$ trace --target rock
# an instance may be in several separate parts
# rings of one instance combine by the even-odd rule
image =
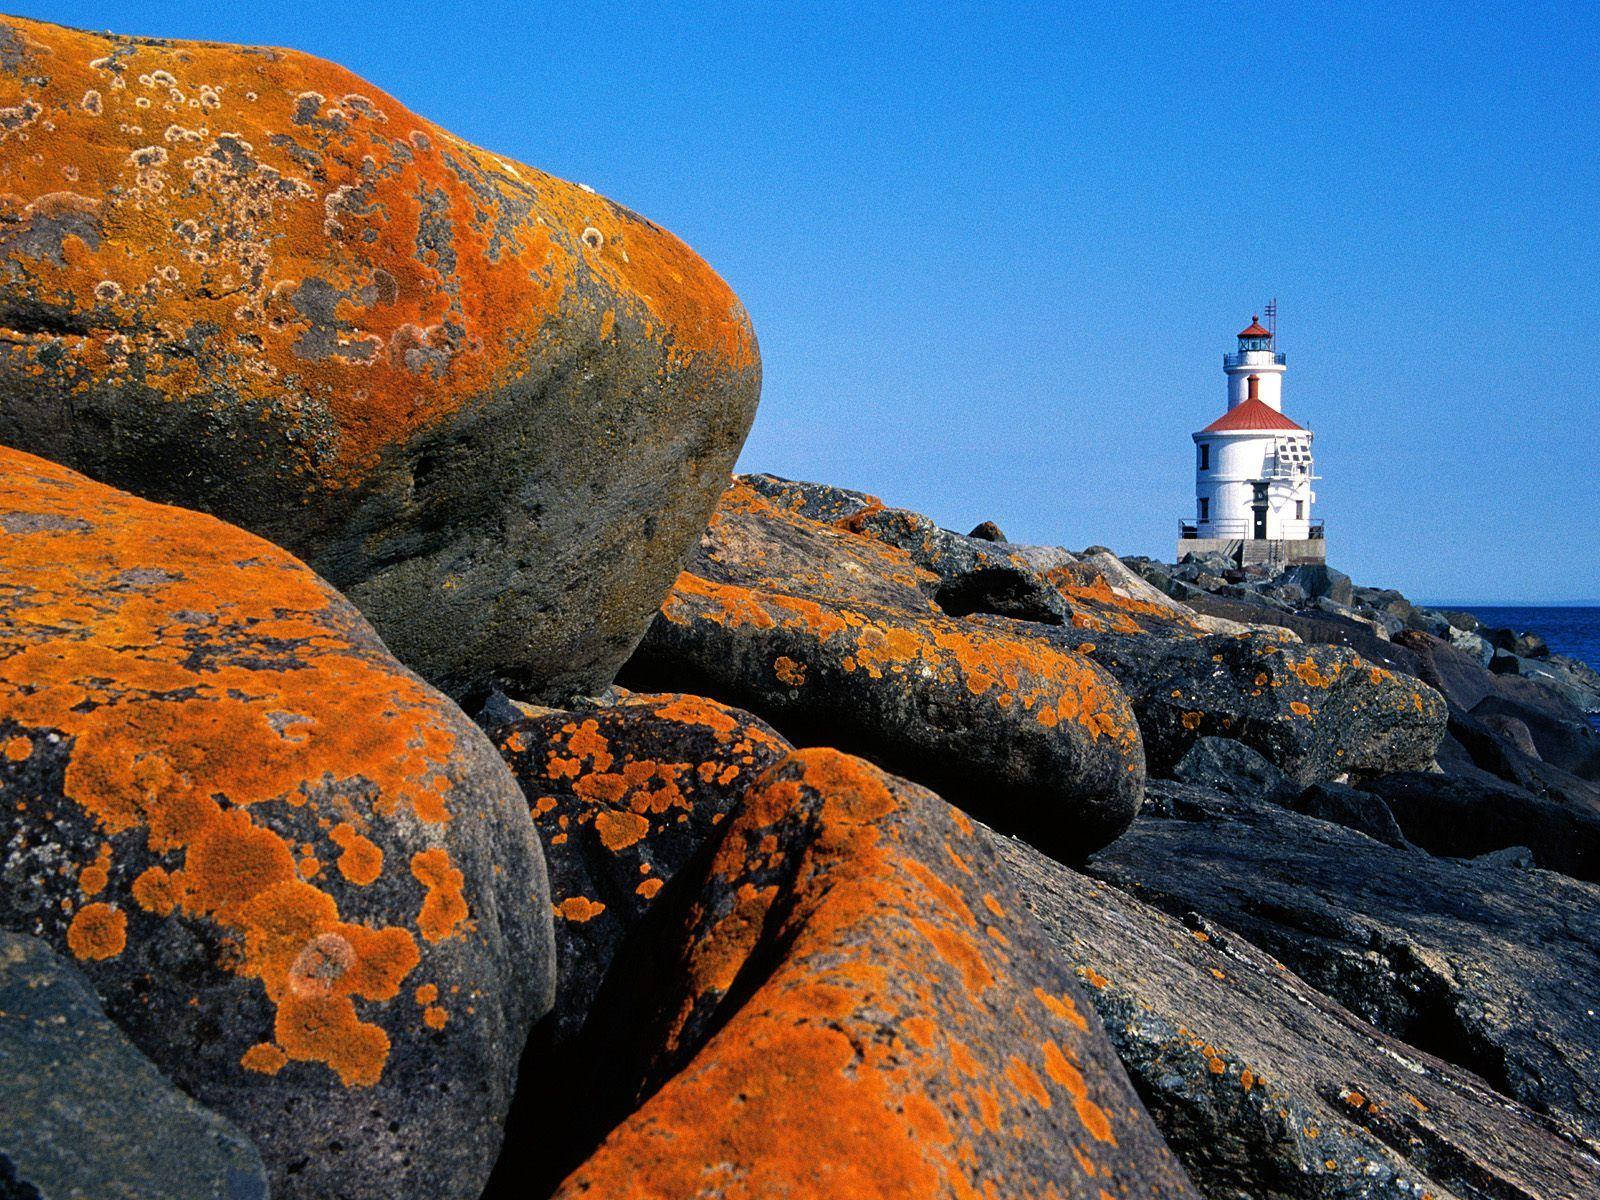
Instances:
[[[395,661],[352,606],[283,550],[207,516],[141,501],[25,453],[0,453],[0,794],[6,797],[0,831],[0,926],[39,935],[76,959],[127,1036],[186,1092],[239,1125],[259,1146],[277,1197],[477,1196],[495,1154],[518,1055],[532,1021],[550,1006],[554,968],[544,866],[525,803],[490,742],[454,706]]]
[[[132,1200],[267,1200],[269,1183],[258,1152],[234,1126],[175,1089],[105,1016],[84,976],[38,940],[0,931],[0,1092],[5,1096],[5,1120],[0,1125],[0,1195],[25,1200],[112,1196]]]
[[[1166,776],[1200,737],[1234,738],[1262,755],[1300,788],[1356,770],[1384,771],[1427,767],[1445,728],[1445,703],[1431,688],[1374,664],[1347,648],[1288,644],[1267,634],[1188,636],[1122,635],[1106,632],[1089,635],[1084,652],[1119,681],[1134,706],[1151,773]],[[1028,632],[1059,645],[1069,633],[1035,625]]]
[[[1453,627],[1445,615],[1437,611],[1424,608],[1416,608],[1406,617],[1405,624],[1406,628],[1420,630],[1442,638],[1448,638]]]
[[[1193,785],[1230,793],[1241,793],[1270,798],[1284,792],[1288,786],[1283,773],[1269,761],[1245,744],[1230,738],[1207,736],[1196,740],[1172,768],[1172,778]]]
[[[597,194],[467,144],[342,68],[294,51],[92,34],[6,17],[0,107],[18,115],[0,171],[0,441],[49,456],[141,496],[206,510],[288,547],[354,600],[402,660],[456,695],[502,680],[513,693],[559,696],[604,686],[630,652],[723,489],[758,399],[759,358],[748,318],[733,292],[676,237]]]
[[[1448,622],[1453,628],[1465,632],[1476,632],[1480,627],[1481,623],[1473,614],[1463,611],[1448,611],[1443,614]]]
[[[1483,666],[1488,666],[1494,657],[1495,650],[1487,641],[1476,633],[1464,631],[1452,625],[1447,635],[1450,644],[1467,655],[1475,659]]]
[[[1543,871],[1520,871],[1390,848],[1362,835],[1258,801],[1183,788],[1180,819],[1146,817],[1090,862],[1090,873],[1181,919],[1190,911],[1229,929],[1281,961],[1301,978],[1393,1037],[1479,1075],[1497,1090],[1583,1137],[1591,1151],[1600,1139],[1600,1034],[1586,1004],[1572,998],[1600,995],[1600,888]],[[1568,1195],[1563,1191],[1494,1189],[1487,1183],[1471,1195]],[[1152,811],[1162,807],[1169,784],[1151,783]],[[1502,1153],[1485,1141],[1476,1150],[1490,1166]],[[1366,1094],[1359,1073],[1346,1084]],[[1593,1194],[1587,1183],[1575,1195]]]
[[[1550,656],[1550,650],[1545,640],[1537,634],[1529,632],[1517,636],[1512,649],[1521,657],[1528,658],[1546,658]]]
[[[747,582],[749,578],[726,573],[734,561],[785,591],[823,599],[861,599],[871,562],[849,563],[836,544],[823,539],[844,532],[904,555],[921,575],[917,586],[943,613],[959,617],[987,614],[1084,629],[1108,628],[1125,632],[1197,628],[1194,613],[1153,587],[1104,548],[1092,548],[1079,557],[1057,548],[998,544],[942,529],[922,514],[884,506],[878,498],[818,484],[781,480],[768,476],[742,476],[725,495],[691,571],[724,582]],[[789,556],[760,542],[792,543],[797,529],[806,530],[819,563],[799,568]],[[889,602],[916,612],[924,605],[901,598]],[[743,516],[744,528],[737,536],[727,527]],[[885,563],[878,573],[894,576],[901,568]],[[858,545],[852,556],[868,553]]]
[[[1508,1197],[1581,1200],[1600,1190],[1600,1163],[1582,1143],[1527,1107],[1497,1095],[1480,1079],[1379,1032],[1227,928],[1191,912],[1176,920],[1101,882],[1086,878],[1013,841],[1000,848],[1029,906],[1081,977],[1111,1039],[1168,1143],[1206,1196],[1273,1197],[1279,1200],[1409,1200],[1423,1196],[1486,1200]],[[1335,844],[1370,848],[1401,863],[1408,857],[1338,830]],[[1184,826],[1143,816],[1137,826]],[[1308,830],[1328,827],[1285,814]],[[1227,859],[1199,870],[1227,869]]]
[[[1544,658],[1515,658],[1516,674],[1524,678],[1535,680],[1558,694],[1572,707],[1588,713],[1600,712],[1600,674],[1586,664],[1563,655],[1552,654]]]
[[[938,575],[917,565],[905,550],[877,539],[863,537],[835,524],[819,521],[774,501],[741,479],[728,488],[686,566],[693,575],[719,584],[781,590],[788,594],[829,602],[874,604],[918,615],[937,616],[943,612],[936,600],[943,583]]]
[[[1540,757],[1530,729],[1526,722],[1519,718],[1508,714],[1492,712],[1481,716],[1483,723],[1518,750],[1532,758]]]
[[[645,691],[674,687],[701,693],[759,714],[797,745],[834,745],[899,770],[1005,830],[1016,832],[1055,855],[1080,856],[1116,836],[1132,818],[1143,792],[1144,763],[1138,728],[1124,696],[1111,678],[1077,651],[934,614],[914,614],[869,604],[832,604],[770,590],[714,582],[685,572],[628,667],[629,685]]]
[[[1323,564],[1301,564],[1288,569],[1278,576],[1279,582],[1299,586],[1307,596],[1315,598],[1325,597],[1343,606],[1349,606],[1353,599],[1353,587],[1350,577]]]
[[[491,732],[525,793],[547,853],[559,969],[553,1022],[555,1039],[566,1042],[577,1034],[621,944],[639,925],[655,900],[721,823],[753,778],[791,749],[767,724],[750,715],[696,695],[631,695],[611,706],[519,718]]]
[[[1289,630],[1305,643],[1344,646],[1353,649],[1380,667],[1406,674],[1415,674],[1416,656],[1390,642],[1386,630],[1381,635],[1370,621],[1358,619],[1321,609],[1293,612],[1258,604],[1247,604],[1212,595],[1204,595],[1187,601],[1197,612],[1253,625],[1274,625]]]
[[[973,528],[967,536],[975,539],[998,543],[1004,543],[1009,541],[998,525],[991,520],[985,520]]]
[[[1311,786],[1295,798],[1285,801],[1286,806],[1307,816],[1334,823],[1365,834],[1389,846],[1406,849],[1409,845],[1400,827],[1385,801],[1371,792],[1332,782],[1322,782]]]
[[[1422,772],[1400,772],[1372,779],[1363,786],[1384,800],[1407,839],[1432,853],[1454,857],[1474,857],[1510,846],[1527,846],[1534,854],[1541,867],[1592,881],[1600,881],[1600,811],[1568,806],[1505,783],[1488,784],[1471,778]]]
[[[1590,726],[1581,709],[1562,693],[1544,686],[1540,681],[1485,671],[1477,661],[1441,640],[1415,631],[1400,635],[1399,642],[1418,662],[1416,674],[1444,695],[1450,706],[1451,734],[1468,747],[1476,764],[1526,788],[1541,793],[1554,790],[1566,796],[1583,789],[1570,786],[1581,780],[1600,777],[1600,735]],[[1539,757],[1558,770],[1553,772],[1527,755],[1522,748],[1486,723],[1489,716],[1513,717],[1526,725]],[[1578,779],[1561,778],[1568,773],[1578,775]]]
[[[1512,869],[1523,870],[1534,869],[1537,865],[1534,854],[1527,846],[1512,846],[1474,857],[1473,861],[1480,864]]]
[[[656,958],[637,965],[658,987],[657,1005],[641,1013],[636,990],[620,992],[608,1062],[613,1088],[639,1103],[556,1193],[559,1197],[977,1196],[1190,1197],[1195,1195],[1148,1120],[1065,964],[1051,953],[980,829],[930,793],[831,750],[800,751],[771,768],[736,809]]]

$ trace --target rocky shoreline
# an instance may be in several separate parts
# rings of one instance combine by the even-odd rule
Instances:
[[[0,1197],[767,1197],[771,1196],[1583,1200],[1600,1193],[1600,732],[1600,675],[1529,636],[1420,606],[1321,566],[1275,570],[1010,544],[992,522],[964,536],[866,493],[732,470],[760,388],[755,336],[732,290],[672,235],[593,193],[469,146],[338,67],[293,52],[115,37],[0,17],[0,1077]]]

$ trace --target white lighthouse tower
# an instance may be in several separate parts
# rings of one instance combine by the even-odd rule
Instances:
[[[1325,562],[1326,548],[1321,522],[1312,518],[1313,490],[1312,433],[1282,413],[1282,387],[1287,357],[1276,349],[1276,334],[1254,319],[1238,336],[1238,352],[1223,354],[1228,393],[1226,413],[1192,436],[1196,447],[1196,510],[1194,519],[1181,522],[1178,557],[1191,553],[1222,552],[1241,565],[1254,562]]]

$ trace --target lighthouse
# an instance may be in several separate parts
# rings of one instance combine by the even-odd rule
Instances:
[[[1322,522],[1314,518],[1312,433],[1283,413],[1282,392],[1287,356],[1277,350],[1275,333],[1255,318],[1237,336],[1238,350],[1222,356],[1227,385],[1227,411],[1192,437],[1195,447],[1195,516],[1181,522],[1177,557],[1192,553],[1221,552],[1240,565],[1262,562],[1287,564],[1326,561]]]

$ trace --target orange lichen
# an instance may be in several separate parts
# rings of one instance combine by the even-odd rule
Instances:
[[[360,886],[371,885],[381,875],[383,856],[381,849],[374,843],[357,832],[354,826],[348,822],[341,822],[333,827],[329,836],[342,850],[337,865],[344,878]]]
[[[573,896],[565,899],[554,906],[557,914],[565,920],[581,923],[589,921],[606,910],[606,904],[583,896]]]
[[[26,760],[32,754],[33,743],[28,737],[18,735],[8,739],[5,746],[5,757],[12,761],[19,761]]]
[[[452,865],[448,852],[440,847],[413,854],[410,864],[411,873],[427,889],[416,925],[429,942],[438,942],[454,936],[457,928],[469,915],[463,892],[464,874]]]
[[[118,908],[108,903],[95,902],[86,905],[77,912],[67,930],[68,949],[79,959],[100,960],[111,958],[121,954],[126,944],[126,915]]]
[[[183,900],[181,885],[170,873],[160,866],[151,866],[143,871],[132,883],[131,890],[134,900],[146,911],[163,917],[171,914]]]
[[[79,889],[86,896],[94,896],[104,890],[109,880],[109,871],[111,863],[111,849],[109,844],[102,844],[95,860],[79,872]]]
[[[288,1061],[287,1056],[281,1048],[269,1042],[262,1042],[252,1046],[241,1057],[240,1064],[248,1070],[269,1075],[276,1075]]]
[[[0,108],[39,113],[0,154],[0,190],[15,222],[69,213],[73,236],[27,260],[40,299],[94,316],[88,333],[23,338],[34,362],[64,354],[73,373],[137,381],[168,398],[236,395],[241,405],[326,411],[337,433],[326,456],[305,453],[305,467],[348,487],[389,447],[520,379],[555,318],[579,319],[597,345],[624,320],[658,349],[662,372],[692,360],[722,371],[754,372],[758,355],[748,320],[732,290],[676,237],[592,192],[468,144],[337,65],[291,50],[256,51],[212,43],[118,39],[12,17],[32,65],[0,75]],[[217,329],[200,353],[187,335]]]
[[[806,681],[806,670],[803,664],[799,663],[785,655],[779,655],[774,662],[774,673],[780,681],[793,687],[799,687],[804,685]]]
[[[430,1005],[424,1009],[423,1019],[424,1023],[428,1028],[436,1031],[443,1029],[449,1018],[448,1011],[439,1005]]]

